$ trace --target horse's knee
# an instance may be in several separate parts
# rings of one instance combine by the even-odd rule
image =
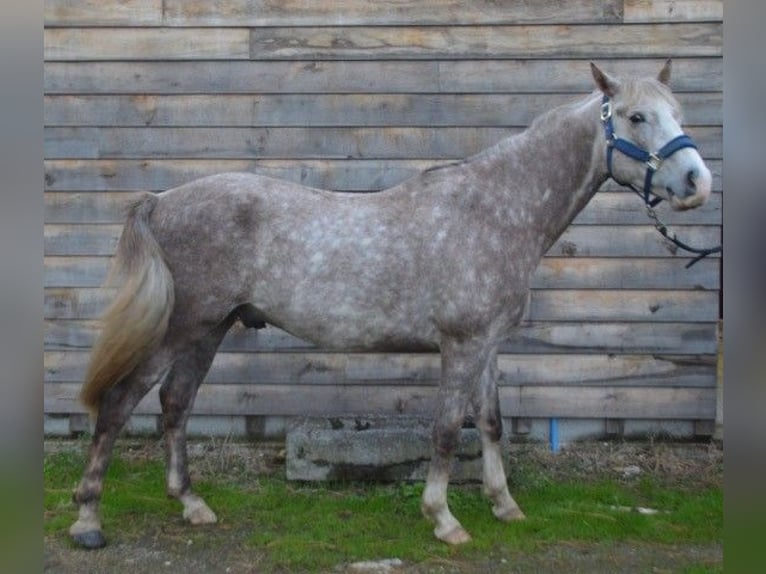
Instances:
[[[475,402],[474,406],[478,415],[478,420],[477,425],[482,433],[493,442],[497,442],[502,439],[503,429],[503,422],[499,402],[495,396],[495,400],[486,399],[481,402]]]
[[[456,424],[445,424],[438,422],[434,425],[433,436],[433,443],[435,451],[438,455],[449,456],[456,451],[460,439],[461,421]]]

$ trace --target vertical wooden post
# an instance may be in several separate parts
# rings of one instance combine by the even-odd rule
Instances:
[[[724,393],[723,389],[724,377],[724,371],[723,366],[724,362],[723,353],[723,318],[718,321],[717,334],[717,365],[716,388],[716,402],[715,425],[713,436],[714,440],[723,440],[723,407]]]

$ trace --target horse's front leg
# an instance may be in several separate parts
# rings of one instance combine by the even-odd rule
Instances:
[[[509,493],[505,471],[502,460],[503,436],[503,426],[497,387],[499,376],[496,352],[493,350],[482,375],[480,381],[473,398],[473,403],[482,444],[483,472],[483,487],[484,493],[493,503],[492,510],[494,515],[499,519],[506,522],[525,518],[524,514]]]
[[[478,341],[458,342],[448,340],[442,343],[441,353],[442,361],[441,383],[433,430],[433,444],[432,455],[422,500],[421,508],[424,515],[435,523],[434,533],[437,538],[449,544],[460,544],[470,541],[471,537],[451,512],[447,503],[447,490],[452,459],[459,440],[466,409],[472,395],[472,391],[484,369],[487,356],[485,345]]]

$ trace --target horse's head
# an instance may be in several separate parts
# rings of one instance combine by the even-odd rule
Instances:
[[[669,59],[656,79],[618,79],[607,74],[591,63],[592,72],[597,86],[603,95],[601,118],[607,141],[606,158],[609,174],[618,182],[643,192],[645,201],[650,202],[650,193],[669,202],[674,209],[681,210],[701,206],[710,196],[712,177],[691,139],[682,132],[680,106],[668,88],[671,66]]]

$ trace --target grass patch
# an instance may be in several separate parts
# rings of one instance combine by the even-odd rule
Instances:
[[[434,540],[430,528],[418,511],[421,486],[355,486],[294,489],[275,481],[268,485],[262,498],[253,504],[263,523],[262,530],[252,536],[251,543],[267,549],[275,563],[296,568],[328,568],[335,564],[374,557],[396,556],[411,562],[488,555],[502,545],[506,550],[530,552],[557,541],[583,542],[634,541],[667,544],[705,543],[720,540],[722,528],[720,492],[703,492],[693,495],[661,491],[668,503],[661,514],[648,515],[612,509],[660,502],[613,484],[555,484],[539,490],[517,492],[517,499],[529,518],[513,525],[504,525],[492,519],[485,499],[476,488],[453,487],[450,492],[450,506],[474,538],[472,544],[458,548],[450,548]]]
[[[250,476],[238,484],[229,477],[204,476],[195,487],[219,516],[219,525],[200,529],[182,524],[179,502],[167,499],[164,489],[164,465],[159,459],[117,457],[113,461],[106,480],[102,511],[105,533],[112,539],[139,540],[150,532],[157,536],[182,536],[202,544],[215,544],[215,537],[228,536],[235,529],[243,533],[242,544],[259,551],[261,567],[305,571],[328,570],[344,562],[396,557],[410,563],[433,563],[539,551],[555,544],[620,542],[662,544],[711,544],[722,540],[723,506],[721,485],[692,489],[661,484],[650,476],[630,483],[600,478],[593,481],[550,480],[538,474],[512,477],[512,493],[529,518],[509,526],[494,520],[478,486],[452,486],[449,491],[450,507],[473,537],[472,543],[453,549],[433,539],[431,525],[421,516],[419,508],[423,484],[293,484],[275,476]],[[70,497],[85,464],[84,452],[62,451],[45,456],[45,535],[64,538],[77,515]],[[650,516],[622,510],[639,506],[658,510]],[[715,572],[715,567],[700,566],[687,572]]]

